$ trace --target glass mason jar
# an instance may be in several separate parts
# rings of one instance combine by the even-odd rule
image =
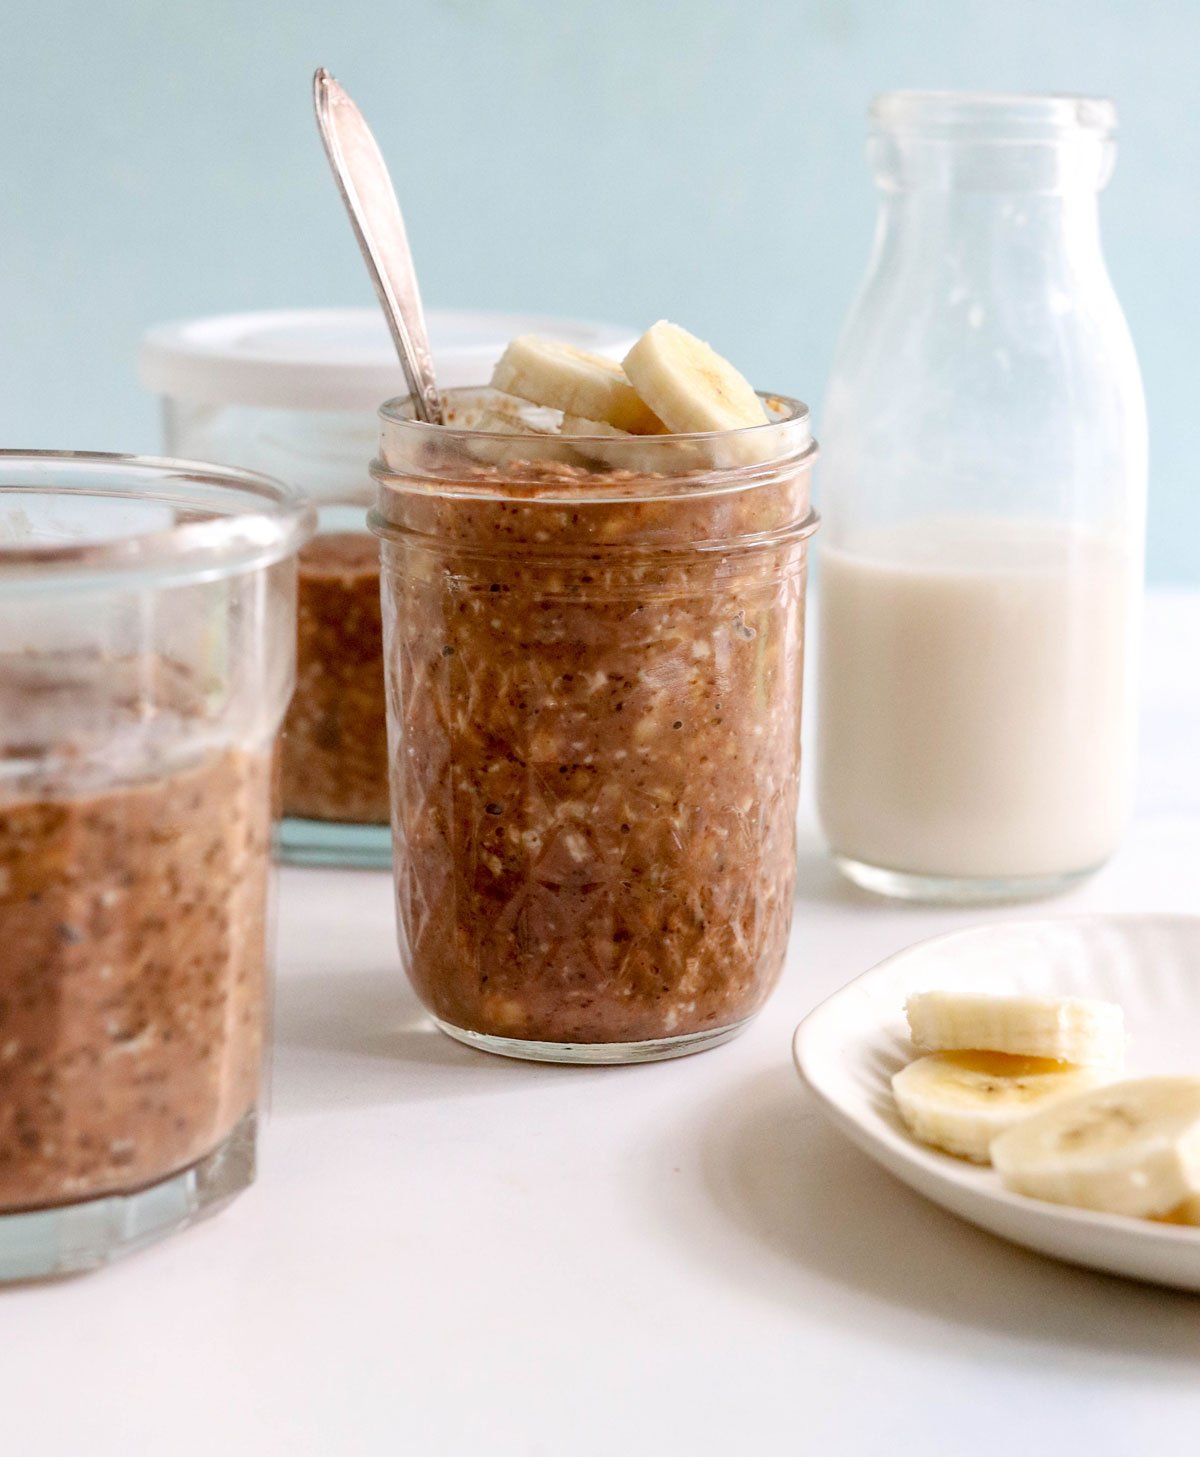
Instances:
[[[253,1178],[256,1118],[266,1035],[274,743],[294,682],[296,552],[312,530],[311,506],[268,479],[177,462],[116,456],[0,451],[0,1279],[32,1278],[91,1267],[184,1225],[246,1188]]]
[[[301,488],[319,507],[318,533],[299,556],[297,685],[285,722],[281,751],[281,855],[294,863],[389,868],[391,864],[378,544],[365,526],[374,488],[365,468],[375,446],[379,403],[402,388],[402,376],[391,339],[378,308],[269,311],[204,318],[150,329],[143,344],[142,381],[163,396],[164,447],[168,455],[217,461],[268,474]],[[634,340],[628,330],[578,321],[434,309],[428,322],[441,383],[462,386],[488,373],[512,336],[531,331],[619,357]]]
[[[381,537],[396,895],[401,956],[417,993],[441,1029],[468,1044],[517,1057],[564,1062],[641,1062],[696,1051],[732,1037],[762,1005],[782,969],[792,910],[807,540],[817,525],[808,503],[814,446],[805,405],[770,399],[772,423],[727,435],[586,439],[534,433],[544,412],[512,405],[515,435],[471,431],[476,410],[502,408],[489,390],[449,392],[450,427],[416,423],[400,401],[383,407],[374,527]]]
[[[879,223],[866,281],[843,330],[827,396],[824,433],[827,534],[821,556],[818,790],[822,824],[838,864],[854,882],[887,895],[938,900],[1009,898],[1055,891],[1099,867],[1118,846],[1131,802],[1135,719],[1135,654],[1141,596],[1147,451],[1143,395],[1135,353],[1100,250],[1097,195],[1113,167],[1115,113],[1110,103],[1076,98],[903,93],[883,95],[873,106],[869,158],[882,197]]]

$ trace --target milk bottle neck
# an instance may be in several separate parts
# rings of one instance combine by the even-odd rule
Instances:
[[[875,179],[885,190],[1062,194],[1103,189],[1110,177],[1114,160],[1115,111],[1110,102],[1088,98],[957,93],[892,92],[882,95],[872,104],[869,158]]]
[[[1115,117],[1108,103],[1075,98],[906,93],[889,93],[874,103],[868,157],[881,200],[873,263],[874,272],[903,287],[943,285],[948,293],[964,290],[996,298],[1000,287],[1012,298],[1039,292],[1053,309],[1058,291],[1077,297],[1091,287],[1108,288],[1100,246],[1098,195],[1113,169]]]
[[[995,296],[999,279],[1018,287],[1023,274],[1027,290],[1036,280],[1041,288],[1062,287],[1072,294],[1108,282],[1100,242],[1097,194],[1088,188],[1057,193],[975,192],[915,189],[882,192],[872,264],[875,273],[894,273],[895,282],[911,281],[914,269],[928,279],[945,278],[949,289],[966,287]]]

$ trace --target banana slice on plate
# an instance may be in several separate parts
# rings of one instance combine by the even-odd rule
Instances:
[[[979,1163],[988,1163],[992,1139],[1053,1100],[1096,1086],[1112,1074],[1100,1069],[1069,1066],[1056,1061],[997,1053],[961,1051],[929,1054],[901,1069],[892,1079],[892,1089],[903,1121],[917,1139],[952,1154]]]
[[[1165,1076],[1113,1083],[1066,1099],[1027,1117],[996,1138],[991,1147],[992,1162],[1007,1187],[1031,1197],[1058,1204],[1136,1217],[1157,1217],[1171,1213],[1200,1193],[1200,1078]]]
[[[601,422],[636,435],[662,433],[665,425],[640,397],[617,362],[560,342],[526,334],[512,340],[495,366],[491,381],[493,389],[570,414]]]
[[[1074,1064],[1120,1068],[1124,1059],[1125,1039],[1123,1010],[1116,1004],[1095,999],[1068,997],[1003,996],[978,993],[936,990],[910,995],[905,1006],[913,1044],[919,1051],[978,1050],[1049,1059]]]
[[[1164,1215],[1153,1216],[1158,1222],[1189,1227],[1195,1227],[1200,1226],[1200,1194],[1196,1194]]]

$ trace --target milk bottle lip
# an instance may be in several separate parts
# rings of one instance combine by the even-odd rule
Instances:
[[[970,137],[974,140],[1040,140],[1082,133],[1104,137],[1116,132],[1117,114],[1114,103],[1106,98],[1067,93],[1051,94],[898,90],[879,94],[868,108],[873,130],[902,131],[931,136]]]

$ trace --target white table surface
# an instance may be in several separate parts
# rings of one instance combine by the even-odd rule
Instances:
[[[0,1294],[0,1452],[77,1457],[154,1454],[489,1454],[860,1454],[1167,1453],[1193,1450],[1200,1418],[1200,1299],[1075,1270],[1008,1246],[923,1202],[841,1140],[801,1093],[788,1056],[792,1027],[818,999],[902,944],[992,914],[893,907],[852,891],[825,862],[809,810],[804,811],[794,936],[784,979],[766,1010],[739,1042],[686,1060],[640,1068],[581,1070],[517,1064],[467,1051],[429,1029],[397,966],[387,875],[292,870],[283,874],[273,1100],[258,1185],[217,1218],[95,1275]],[[1154,595],[1147,620],[1142,769],[1137,820],[1119,857],[1090,884],[1051,905],[1053,910],[1200,910],[1200,594]]]

